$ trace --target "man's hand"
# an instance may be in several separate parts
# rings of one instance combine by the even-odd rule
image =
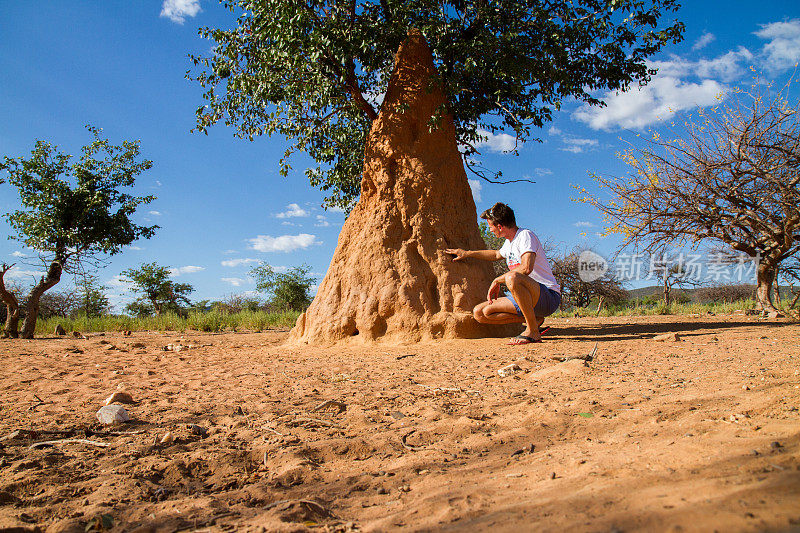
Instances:
[[[487,295],[487,299],[489,303],[493,303],[496,298],[498,297],[500,289],[500,283],[495,278],[490,286]]]
[[[454,258],[453,256],[453,261],[457,261],[463,259],[467,257],[467,251],[459,248],[455,248],[457,249],[447,249],[444,251],[448,254],[455,256]]]

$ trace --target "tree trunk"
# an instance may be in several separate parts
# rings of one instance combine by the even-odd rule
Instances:
[[[774,275],[774,287],[775,299],[775,303],[779,306],[781,305],[781,301],[780,290],[778,279],[779,275],[779,267],[776,267]]]
[[[664,305],[669,306],[671,302],[671,287],[667,280],[665,279],[664,283],[663,296]]]
[[[0,270],[0,297],[6,305],[7,313],[3,336],[5,337],[18,338],[18,325],[20,314],[19,304],[15,295],[6,289],[3,278],[5,273],[11,268],[4,264],[2,270]]]
[[[757,287],[756,292],[757,304],[757,308],[767,312],[778,311],[772,300],[772,288],[775,277],[775,270],[777,267],[763,260],[757,266]]]
[[[62,272],[62,263],[56,260],[52,262],[48,270],[47,275],[42,277],[36,286],[32,289],[28,299],[26,310],[26,316],[23,325],[22,338],[27,339],[33,339],[39,311],[39,302],[42,294],[59,282]]]

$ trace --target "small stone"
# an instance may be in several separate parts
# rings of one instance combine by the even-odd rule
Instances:
[[[129,330],[124,330],[122,333],[123,336],[131,336],[132,334],[133,333]]]
[[[404,485],[398,488],[402,492],[410,492],[411,488],[409,485]]]
[[[55,328],[54,333],[55,335],[62,336],[66,335],[66,332],[62,325],[58,324]]]
[[[402,412],[398,411],[391,411],[389,414],[391,417],[397,420],[399,420],[405,417],[405,416]]]
[[[384,487],[380,487],[377,489],[377,493],[383,495],[388,494],[388,490]]]
[[[750,390],[750,387],[748,385],[744,385],[743,384],[742,389],[746,391],[749,390]]]
[[[680,339],[679,335],[674,332],[655,336],[652,340],[665,342],[670,341],[679,341]]]
[[[107,405],[98,410],[96,415],[101,424],[106,425],[121,424],[131,420],[130,416],[126,409],[118,405]]]
[[[783,447],[782,444],[777,441],[774,441],[770,443],[770,448],[773,449],[779,449]]]
[[[206,429],[203,427],[196,424],[188,424],[187,426],[191,433],[198,436],[205,437],[208,433]]]
[[[521,370],[521,367],[515,363],[513,363],[497,370],[500,377],[506,377],[515,373],[516,372]]]
[[[171,431],[170,433],[168,430],[168,432],[164,434],[160,440],[161,445],[162,444],[170,444],[175,441],[174,440],[174,436]]]
[[[120,391],[115,392],[104,401],[106,406],[113,404],[130,404],[135,403],[131,395],[128,392]]]
[[[146,345],[143,343],[139,342],[135,342],[130,345],[131,348],[146,348]]]
[[[550,479],[552,480],[556,479],[556,473],[554,472],[553,471],[550,475]]]

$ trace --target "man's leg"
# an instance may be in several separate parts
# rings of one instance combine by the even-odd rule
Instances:
[[[519,323],[524,321],[523,316],[519,315],[515,307],[508,298],[502,297],[495,300],[491,303],[487,301],[479,303],[473,310],[473,314],[476,320],[481,323],[494,324],[504,324]]]
[[[516,273],[510,273],[506,278],[506,284],[521,310],[526,323],[526,328],[520,335],[530,337],[536,340],[540,340],[539,325],[544,322],[544,317],[536,317],[534,310],[540,295],[540,287],[538,283],[528,276]]]

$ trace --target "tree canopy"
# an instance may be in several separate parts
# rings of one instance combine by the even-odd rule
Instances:
[[[256,279],[256,290],[273,294],[269,304],[279,308],[294,310],[303,310],[312,302],[308,292],[317,279],[307,276],[311,269],[307,264],[291,268],[285,273],[276,272],[268,263],[262,263],[251,270],[251,275]]]
[[[87,125],[94,141],[82,148],[79,160],[71,163],[72,158],[47,142],[38,139],[29,159],[4,157],[0,165],[0,171],[7,173],[9,183],[17,188],[22,208],[4,216],[16,234],[10,237],[37,251],[47,268],[47,272],[32,289],[26,304],[27,309],[22,336],[28,338],[33,337],[41,295],[60,281],[63,271],[74,272],[86,262],[96,261],[106,255],[114,255],[140,237],[151,238],[158,226],[139,226],[131,218],[138,206],[152,202],[153,196],[136,197],[119,189],[134,186],[136,176],[151,168],[153,162],[139,159],[139,141],[123,141],[121,145],[114,145],[100,136],[103,130]],[[16,331],[5,332],[13,336]]]
[[[262,135],[282,134],[293,142],[280,163],[281,174],[288,175],[292,152],[304,151],[318,163],[305,171],[312,185],[329,192],[325,204],[350,207],[359,194],[364,144],[393,67],[394,54],[411,27],[420,30],[429,43],[454,123],[458,142],[464,147],[465,163],[486,179],[500,178],[473,165],[477,142],[500,130],[513,134],[519,143],[532,138],[531,129],[545,125],[566,99],[573,99],[593,105],[603,105],[595,95],[597,90],[624,90],[634,82],[645,83],[651,74],[645,61],[665,45],[682,39],[683,23],[663,20],[678,8],[677,0],[479,0],[436,2],[428,0],[230,0],[223,3],[239,17],[233,29],[202,28],[200,34],[216,43],[211,56],[191,56],[196,70],[186,75],[202,85],[207,103],[197,108],[197,129],[204,132],[219,120],[235,128],[237,135],[251,140]]]
[[[131,285],[133,292],[141,295],[137,300],[129,304],[126,308],[131,314],[138,316],[160,315],[165,312],[181,313],[184,306],[189,305],[188,295],[195,290],[190,284],[176,283],[170,279],[171,275],[169,267],[159,265],[155,262],[143,264],[139,267],[125,270],[121,273]]]

